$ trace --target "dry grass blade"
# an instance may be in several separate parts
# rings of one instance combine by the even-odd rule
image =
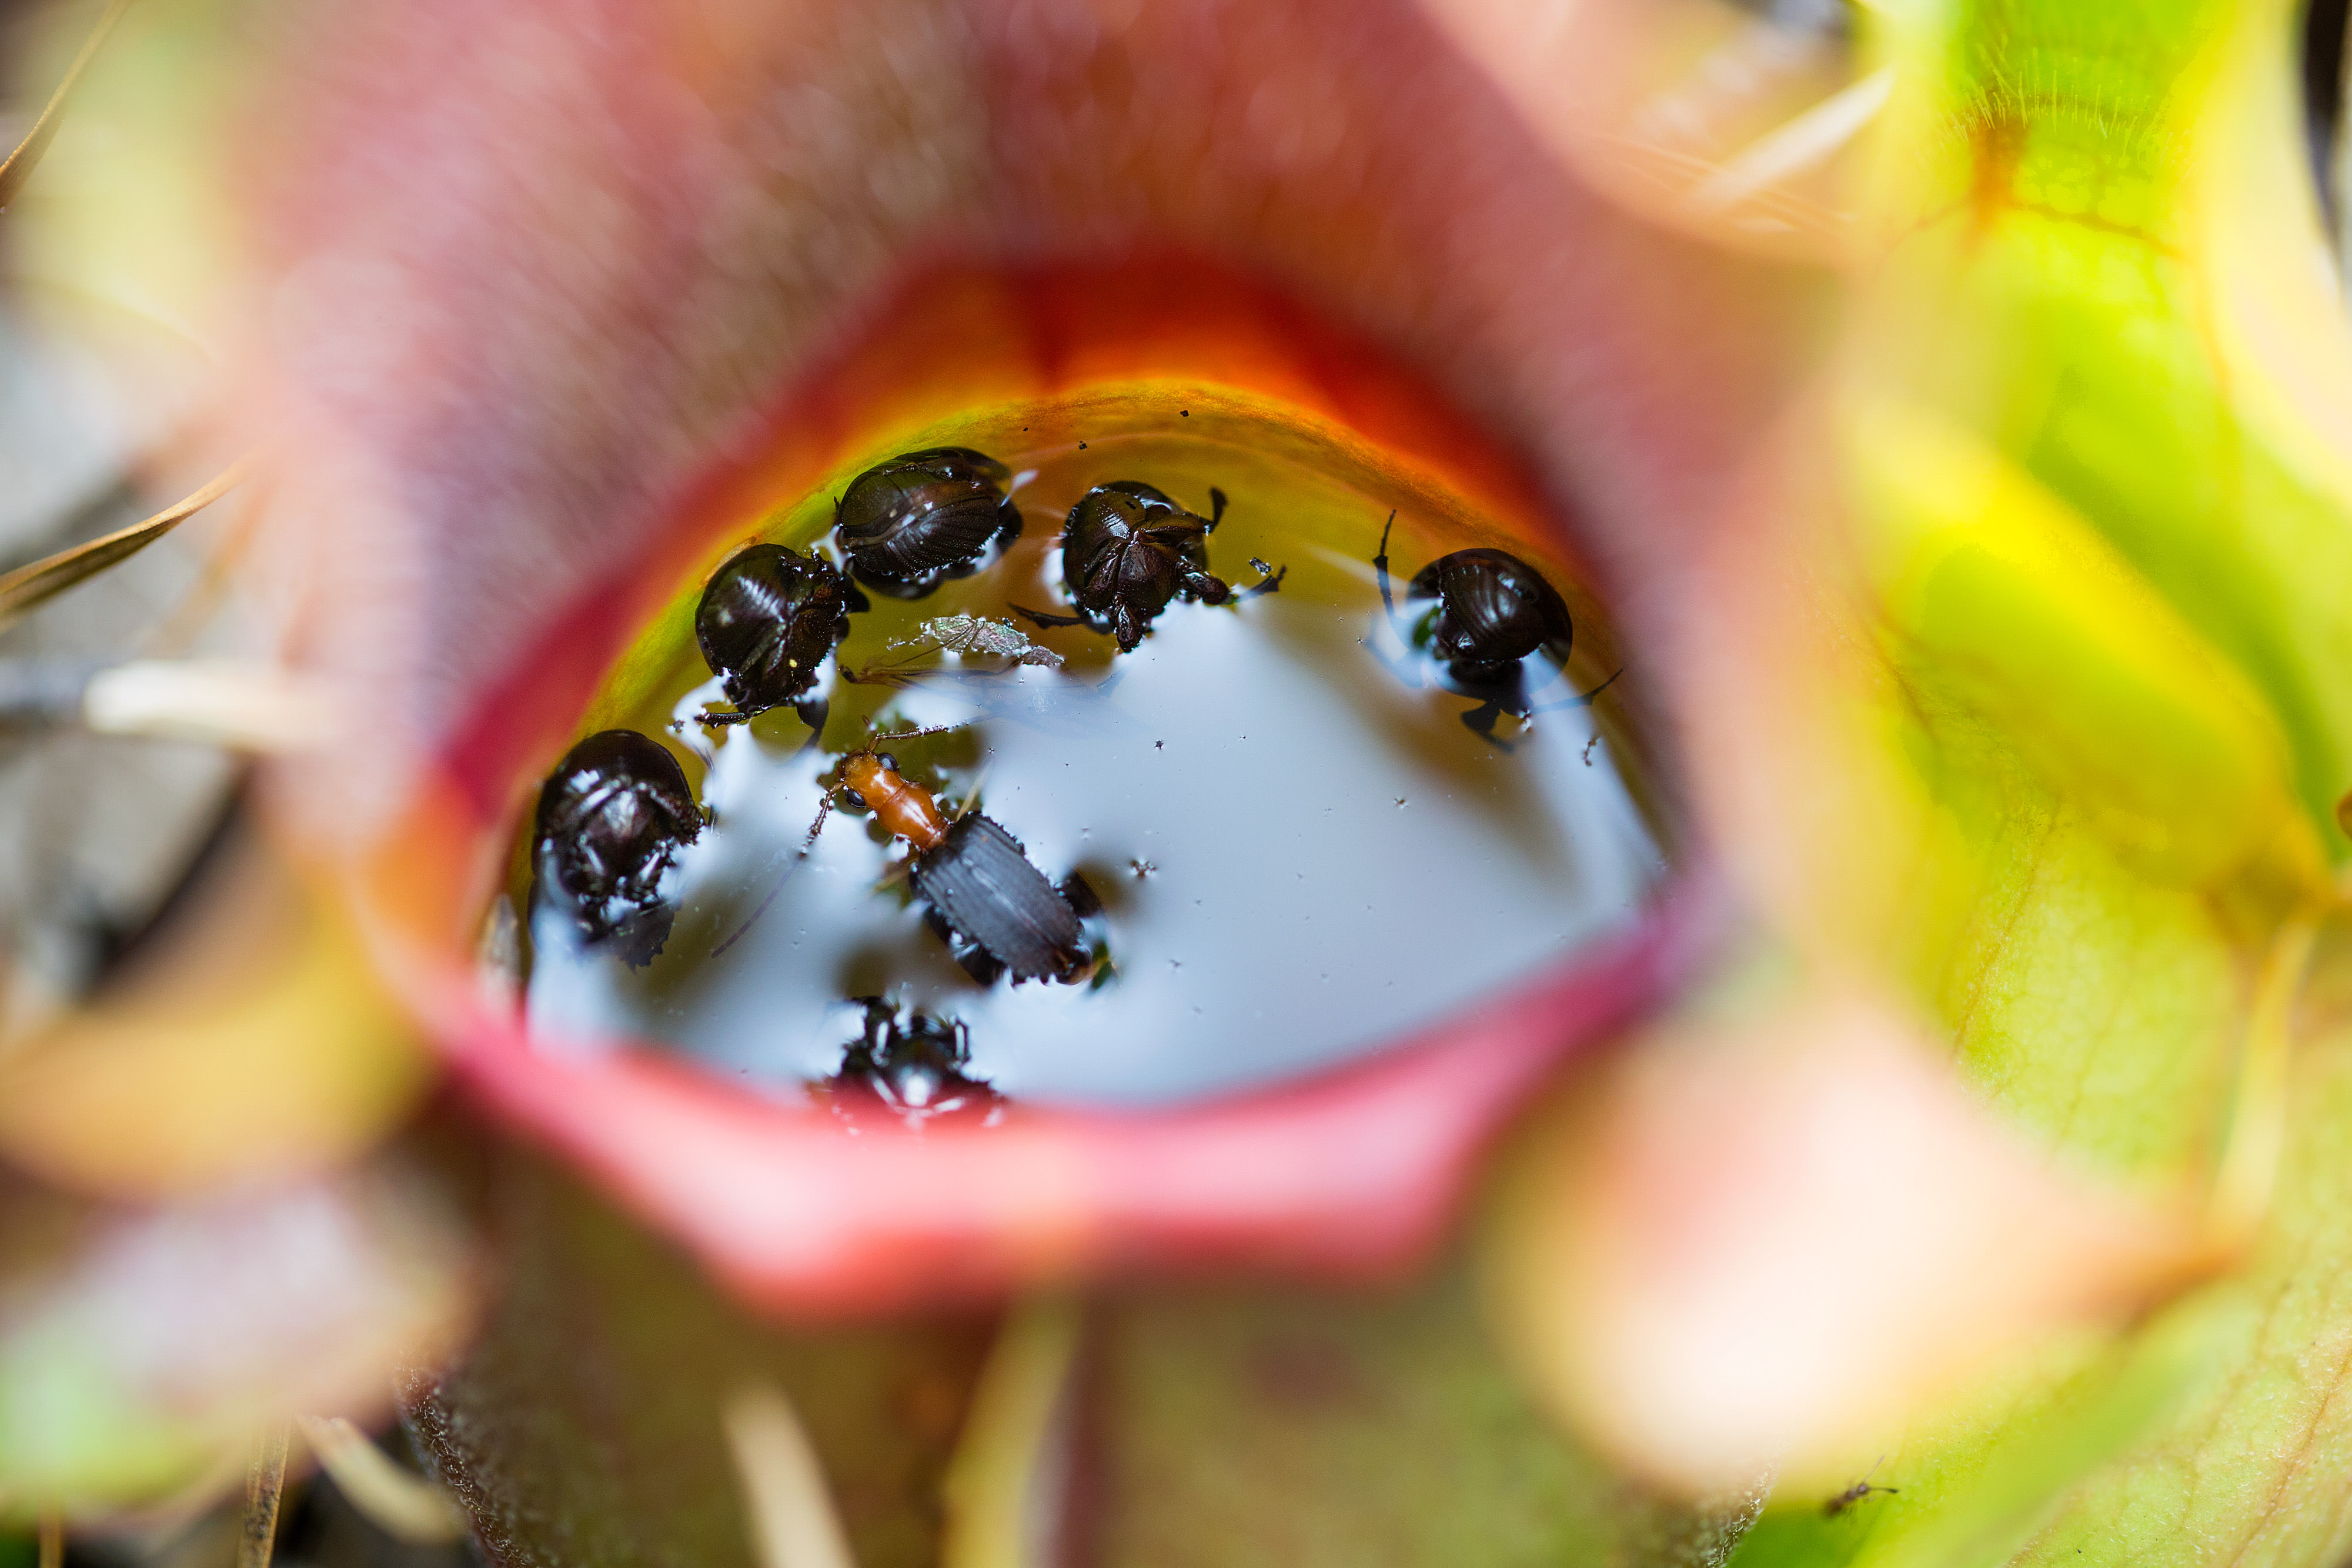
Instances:
[[[435,1483],[404,1470],[349,1419],[306,1417],[298,1420],[305,1439],[346,1500],[392,1537],[412,1545],[431,1546],[456,1541],[467,1528],[467,1521],[446,1492]]]
[[[237,1568],[269,1568],[282,1494],[289,1444],[289,1428],[282,1424],[256,1437],[248,1479],[247,1502],[238,1544]]]
[[[111,31],[130,7],[131,0],[110,0],[30,131],[0,165],[0,210],[11,204],[40,160],[55,134],[69,96]]]
[[[841,1521],[835,1509],[816,1452],[788,1398],[772,1385],[758,1384],[744,1388],[728,1402],[721,1416],[744,1490],[753,1536],[754,1556],[761,1568],[857,1568]]]
[[[268,754],[285,753],[317,746],[333,733],[337,712],[327,689],[313,680],[272,664],[235,659],[193,659],[175,661],[133,661],[91,674],[80,700],[81,720],[95,733],[173,738]]]
[[[1070,1301],[1055,1298],[1025,1302],[1010,1314],[986,1364],[943,1488],[946,1520],[942,1568],[1015,1568],[1060,1557],[1058,1537],[1066,1499],[1071,1385],[1084,1327],[1080,1309]]]
[[[53,1510],[43,1511],[39,1520],[37,1558],[38,1568],[62,1568],[64,1557],[64,1533],[62,1518]]]
[[[141,550],[191,516],[225,496],[246,478],[247,464],[239,462],[193,494],[142,522],[40,559],[0,577],[0,626],[4,626],[53,597]]]

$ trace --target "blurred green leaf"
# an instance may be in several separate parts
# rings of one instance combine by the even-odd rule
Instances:
[[[2284,740],[2259,693],[2072,510],[1986,444],[1957,426],[1884,401],[1862,401],[1853,412],[1844,455],[1855,477],[1857,520],[1901,674],[1921,703],[1939,696],[1994,727],[2016,754],[2158,885],[2210,886],[2269,857],[2263,872],[2298,894],[2318,887],[2319,856],[2292,794]]]
[[[2257,966],[2293,900],[2236,882],[2198,885],[2283,813],[2340,860],[2328,808],[2352,780],[2352,517],[2327,480],[2272,445],[2218,348],[2214,279],[2200,271],[2191,178],[2213,93],[2290,93],[2292,5],[2179,0],[1978,0],[1895,38],[1932,108],[1914,110],[1906,152],[1930,171],[1916,231],[1899,244],[1863,308],[1844,396],[1920,409],[1932,433],[1866,423],[1847,476],[1871,575],[1885,600],[1896,688],[1874,722],[1936,828],[1902,866],[1936,913],[1898,960],[1991,1099],[2061,1154],[2159,1190],[2195,1190],[2220,1158]],[[2289,1101],[2287,1164],[2254,1256],[2239,1278],[2131,1340],[2056,1343],[1909,1432],[1874,1479],[1898,1489],[1828,1517],[1819,1498],[1780,1497],[1738,1555],[1743,1564],[1879,1563],[2335,1563],[2352,1547],[2345,1506],[2352,1419],[2337,1398],[2352,1354],[2341,1305],[2352,1246],[2344,1214],[2352,1110],[2352,1040],[2305,1038]],[[2197,854],[2152,856],[2117,814],[2172,821]],[[2300,214],[2252,214],[2292,245]]]
[[[1087,1356],[1086,1416],[1096,1554],[1102,1568],[1390,1568],[1607,1563],[1678,1568],[1719,1563],[1748,1517],[1744,1500],[1694,1511],[1654,1498],[1557,1434],[1535,1410],[1493,1353],[1463,1275],[1452,1270],[1412,1291],[1371,1296],[1299,1289],[1234,1288],[1122,1298],[1097,1308]]]

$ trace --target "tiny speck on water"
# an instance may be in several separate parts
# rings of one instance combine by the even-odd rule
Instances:
[[[1408,802],[1406,797],[1397,797],[1394,802],[1395,806],[1401,809],[1405,807]]]
[[[1189,417],[1189,410],[1180,410],[1180,417]]]
[[[1164,749],[1164,742],[1159,741],[1154,741],[1155,749]]]
[[[1129,862],[1131,873],[1139,880],[1146,879],[1159,870],[1156,863],[1149,860],[1136,859]]]
[[[1077,443],[1078,449],[1083,451],[1087,449],[1087,443],[1082,440]]]

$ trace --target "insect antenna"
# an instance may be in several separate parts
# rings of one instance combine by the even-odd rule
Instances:
[[[1383,528],[1379,552],[1372,559],[1384,612],[1384,619],[1401,651],[1393,657],[1379,646],[1375,636],[1361,640],[1361,645],[1394,676],[1407,687],[1421,688],[1423,681],[1414,658],[1411,641],[1396,622],[1396,609],[1391,593],[1388,546],[1396,514],[1392,508]]]
[[[888,664],[878,662],[869,664],[861,669],[853,670],[844,664],[839,671],[842,679],[853,685],[877,685],[895,689],[904,689],[913,685],[926,676],[946,673],[931,669],[918,669],[912,659],[898,664]]]
[[[1588,706],[1617,681],[1625,672],[1626,666],[1620,666],[1618,670],[1593,687],[1575,697],[1557,703],[1529,708],[1527,717],[1538,713],[1558,711]]]
[[[1244,599],[1273,593],[1279,591],[1287,572],[1287,563],[1276,569],[1259,558],[1251,557],[1248,564],[1260,574],[1261,581],[1235,593],[1235,598]]]
[[[1044,630],[1085,625],[1086,622],[1083,616],[1066,616],[1032,610],[1008,601],[1007,609]]]
[[[752,925],[768,911],[798,868],[808,858],[830,815],[846,757],[827,771],[817,814],[799,850],[783,867],[763,899],[730,935],[711,949],[714,959],[724,954],[746,935]]]
[[[1222,489],[1213,486],[1209,490],[1212,505],[1212,514],[1204,531],[1213,532],[1221,522],[1228,506],[1228,497]]]

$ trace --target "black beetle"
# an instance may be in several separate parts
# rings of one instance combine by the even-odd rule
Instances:
[[[949,825],[940,840],[911,861],[909,880],[929,908],[928,920],[968,973],[985,985],[1008,972],[1015,981],[1044,977],[1069,983],[1086,977],[1093,959],[1080,921],[1101,908],[1092,891],[1075,872],[1056,887],[1027,858],[1024,849],[1000,823],[976,811],[967,811]]]
[[[1212,488],[1213,515],[1208,520],[1185,511],[1155,486],[1138,481],[1116,481],[1094,487],[1070,510],[1062,540],[1065,583],[1080,614],[1065,617],[1010,606],[1039,626],[1083,624],[1115,636],[1120,652],[1132,652],[1172,598],[1180,597],[1215,605],[1234,596],[1229,585],[1208,571],[1206,538],[1222,518],[1227,503],[1223,491]],[[1276,591],[1285,573],[1274,572],[1244,592],[1254,594]]]
[[[878,1107],[916,1126],[938,1120],[992,1118],[1002,1099],[989,1084],[970,1076],[968,1026],[918,1012],[901,1021],[898,1009],[883,998],[860,998],[866,1010],[862,1038],[846,1045],[839,1070],[819,1086],[833,1111],[855,1122],[860,1111]]]
[[[573,746],[541,788],[535,821],[534,863],[538,897],[560,899],[568,906],[582,936],[591,946],[606,946],[633,966],[643,966],[661,950],[676,912],[665,887],[683,851],[699,836],[704,821],[681,766],[669,751],[639,732],[617,728],[593,735]]]
[[[1023,517],[1004,489],[1010,476],[1006,465],[972,449],[948,447],[903,454],[862,473],[849,485],[836,506],[836,538],[856,579],[879,592],[910,599],[930,591],[943,578],[969,573],[991,546],[1010,541],[1020,533]]]
[[[1434,608],[1411,633],[1397,628],[1388,553],[1392,511],[1373,562],[1383,605],[1401,643],[1408,649],[1422,645],[1444,670],[1454,689],[1480,704],[1461,716],[1465,726],[1491,741],[1496,720],[1505,712],[1525,719],[1538,710],[1528,699],[1524,660],[1539,652],[1558,669],[1566,666],[1574,634],[1565,601],[1539,571],[1521,559],[1498,549],[1480,548],[1454,551],[1432,561],[1414,575],[1406,591],[1406,602],[1434,601]],[[1617,677],[1613,674],[1591,691],[1553,707],[1587,703]]]
[[[727,559],[709,580],[696,610],[695,632],[700,650],[737,711],[733,714],[706,713],[705,723],[732,723],[803,698],[816,682],[826,658],[848,629],[848,613],[866,609],[866,601],[828,561],[773,544],[755,544]]]

